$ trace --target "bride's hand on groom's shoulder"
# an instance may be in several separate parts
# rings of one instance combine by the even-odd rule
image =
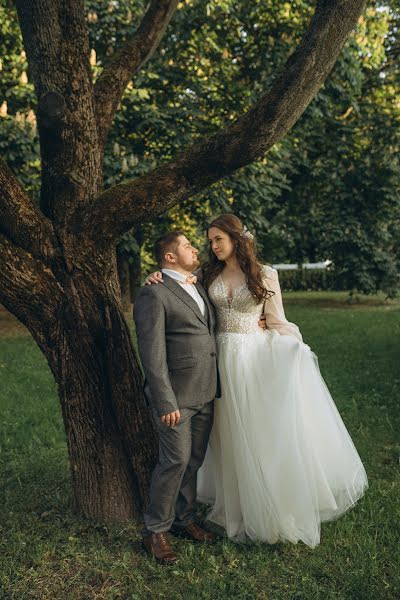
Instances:
[[[145,279],[144,284],[145,285],[158,284],[156,283],[163,282],[162,273],[159,271],[158,271],[151,274]]]

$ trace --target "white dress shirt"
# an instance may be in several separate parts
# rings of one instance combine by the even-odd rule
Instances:
[[[197,289],[194,283],[190,284],[186,283],[186,277],[182,274],[174,270],[170,269],[165,269],[163,268],[161,272],[165,274],[176,280],[180,285],[195,301],[199,307],[201,312],[204,317],[205,313],[205,303],[203,299]]]

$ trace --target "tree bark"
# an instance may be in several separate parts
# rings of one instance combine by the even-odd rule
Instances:
[[[44,214],[60,227],[64,227],[76,206],[91,203],[102,188],[102,158],[96,124],[88,31],[86,26],[84,0],[17,0],[16,4],[25,48],[38,102],[37,114],[42,163],[41,208]]]
[[[107,256],[90,252],[91,261],[77,252],[75,242],[63,240],[63,253],[58,263],[49,268],[0,234],[0,302],[26,325],[45,356],[58,387],[66,433],[71,472],[73,505],[74,509],[90,517],[123,520],[138,515],[145,502],[148,490],[150,472],[156,456],[156,434],[142,395],[142,375],[132,344],[130,332],[122,311],[116,272],[115,253],[111,248]],[[81,239],[83,249],[88,245]]]
[[[1,216],[0,231],[13,243],[22,249],[30,253],[38,259],[48,263],[58,254],[58,243],[52,223],[42,215],[33,204],[5,162],[0,157],[0,212]]]
[[[68,445],[73,491],[73,509],[87,516],[109,520],[122,520],[138,517],[147,497],[150,472],[155,459],[156,437],[141,393],[142,383],[139,366],[134,353],[128,328],[118,300],[111,297],[99,297],[96,291],[96,322],[91,322],[89,328],[85,314],[94,315],[93,303],[88,298],[86,306],[69,305],[65,312],[55,357],[53,345],[42,348],[56,372]],[[89,290],[76,290],[79,297],[88,297],[96,286],[91,285]]]

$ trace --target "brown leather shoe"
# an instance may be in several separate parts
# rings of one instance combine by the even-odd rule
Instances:
[[[216,535],[203,529],[194,522],[189,524],[183,528],[171,528],[173,533],[190,539],[197,542],[212,542],[216,540]]]
[[[144,547],[148,553],[156,558],[159,562],[166,563],[172,563],[177,560],[177,556],[173,550],[171,546],[170,542],[166,533],[152,533],[142,538]]]

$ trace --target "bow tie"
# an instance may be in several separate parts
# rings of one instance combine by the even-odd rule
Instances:
[[[187,276],[185,281],[184,281],[180,283],[187,284],[196,284],[197,282],[197,276],[192,274]]]

